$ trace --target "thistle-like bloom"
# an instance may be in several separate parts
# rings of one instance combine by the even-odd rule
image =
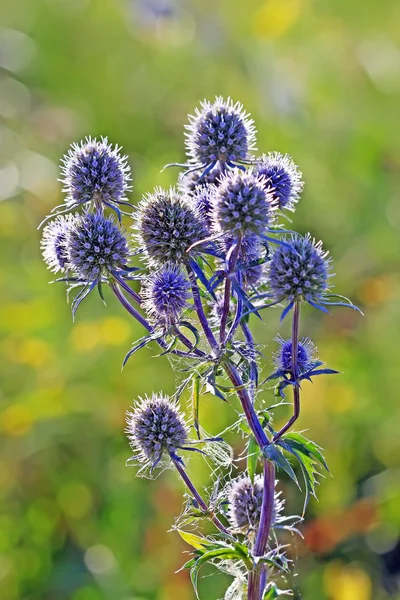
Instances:
[[[104,136],[100,141],[89,137],[79,144],[72,144],[72,147],[63,159],[62,173],[64,186],[63,191],[67,192],[66,203],[72,207],[93,201],[98,206],[105,205],[115,210],[117,204],[126,204],[126,194],[130,189],[129,183],[130,179],[130,168],[127,162],[128,157],[122,155],[118,146],[113,147]]]
[[[263,235],[271,222],[274,208],[272,195],[266,190],[264,178],[249,171],[245,172],[237,170],[231,171],[222,178],[220,186],[216,190],[213,214],[213,225],[216,232],[251,234]]]
[[[290,308],[296,300],[305,301],[314,306],[320,307],[320,305],[325,303],[324,296],[328,289],[328,280],[330,276],[331,260],[328,256],[328,252],[323,251],[321,242],[315,242],[308,233],[305,237],[295,234],[290,238],[290,246],[279,246],[273,255],[269,264],[269,284],[276,301],[287,301]]]
[[[190,284],[179,267],[173,264],[166,264],[160,269],[152,273],[145,281],[142,288],[142,296],[144,300],[143,306],[150,317],[155,323],[165,327],[172,325],[178,321],[184,309],[188,307],[188,301],[191,297],[190,288]]]
[[[297,343],[297,368],[298,374],[302,374],[313,369],[315,366],[319,366],[320,362],[316,361],[316,347],[312,341],[308,338],[304,337]],[[279,335],[274,339],[279,343],[279,348],[274,356],[274,361],[277,372],[279,371],[282,374],[290,374],[292,370],[292,340],[290,339],[285,340]]]
[[[65,243],[66,236],[73,223],[74,217],[69,215],[67,216],[61,216],[57,217],[47,225],[43,231],[41,246],[43,258],[50,270],[55,273],[60,272],[65,272],[68,268],[68,258]]]
[[[242,476],[235,480],[230,486],[228,490],[228,518],[233,528],[238,531],[244,533],[256,530],[260,520],[261,509],[263,496],[263,476],[257,475],[252,483],[248,476]],[[274,505],[272,523],[276,523],[280,517],[280,513],[283,507],[283,503],[279,496],[280,494],[274,492]]]
[[[240,103],[234,103],[230,98],[226,100],[217,96],[213,104],[206,100],[201,103],[200,108],[196,108],[195,115],[189,115],[189,124],[185,133],[186,138],[185,142],[190,163],[196,167],[212,169],[218,161],[229,166],[234,166],[238,163],[248,162],[251,157],[249,153],[255,150],[255,133],[254,122],[244,110]]]
[[[126,238],[123,232],[116,224],[112,218],[107,218],[98,213],[87,213],[75,219],[66,236],[65,243],[69,265],[79,280],[86,282],[95,282],[100,281],[102,277],[125,270],[130,254]]]
[[[254,170],[256,174],[264,176],[267,188],[272,194],[280,209],[287,209],[294,210],[294,207],[298,200],[303,188],[302,174],[289,155],[283,155],[278,152],[271,152],[266,155],[262,155],[255,165]]]
[[[127,412],[127,421],[126,433],[131,446],[135,453],[133,459],[143,466],[141,470],[146,469],[149,465],[152,469],[164,458],[176,458],[176,451],[185,446],[188,440],[188,429],[183,416],[178,409],[177,404],[168,397],[161,394],[154,394],[149,398],[141,399],[133,406],[133,412]]]
[[[137,216],[137,224],[139,244],[144,251],[151,266],[160,266],[168,262],[179,264],[189,261],[188,248],[194,243],[203,239],[207,236],[207,229],[197,209],[174,188],[167,190],[156,188],[153,193],[145,196],[139,205]]]
[[[213,185],[204,186],[198,187],[191,197],[193,204],[209,230],[211,230],[212,226],[212,216],[214,204],[215,197],[217,188]]]

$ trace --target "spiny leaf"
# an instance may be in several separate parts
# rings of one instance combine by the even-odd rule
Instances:
[[[192,533],[187,532],[178,529],[177,531],[183,540],[194,548],[200,550],[204,552],[206,547],[211,545],[206,538],[201,537],[196,535]]]
[[[279,448],[275,444],[271,443],[263,448],[263,453],[264,457],[274,462],[277,466],[285,471],[297,485],[299,485],[295,474],[292,467]]]
[[[194,376],[192,386],[192,405],[194,425],[199,441],[201,438],[199,423],[199,413],[200,391],[200,379],[198,376]]]
[[[293,448],[298,450],[301,452],[310,456],[314,456],[325,468],[329,473],[329,469],[327,465],[324,457],[322,453],[322,449],[314,442],[306,438],[299,433],[290,433],[285,435],[283,439],[287,443]]]

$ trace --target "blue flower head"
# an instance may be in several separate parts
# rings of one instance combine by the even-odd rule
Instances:
[[[66,203],[72,207],[92,202],[99,207],[103,204],[116,210],[118,204],[126,204],[126,194],[130,189],[130,168],[127,161],[129,157],[121,155],[119,146],[113,147],[104,136],[100,141],[89,137],[79,144],[73,144],[71,149],[63,159],[62,173],[64,186],[63,191],[67,192]]]
[[[264,176],[267,188],[272,194],[280,209],[287,209],[294,210],[294,207],[298,200],[303,188],[302,174],[289,155],[283,155],[277,152],[271,152],[257,160],[254,170],[256,174]]]
[[[124,270],[129,259],[130,253],[125,235],[112,218],[107,218],[99,213],[87,213],[75,219],[67,234],[65,242],[69,265],[79,281],[92,282],[100,281],[103,277]]]
[[[166,263],[163,267],[149,275],[144,282],[142,289],[143,304],[146,311],[152,320],[157,324],[164,326],[170,326],[178,321],[182,312],[188,305],[188,301],[191,297],[190,290],[190,284],[178,266]]]
[[[324,295],[328,290],[328,280],[330,276],[331,262],[327,252],[323,251],[321,242],[316,243],[308,234],[304,237],[294,233],[289,241],[290,245],[280,246],[276,249],[269,264],[269,270],[268,281],[274,297],[277,301],[287,301],[290,307],[296,301],[304,301],[317,306],[324,302]]]
[[[230,98],[226,100],[217,96],[213,104],[206,100],[201,103],[200,108],[196,108],[195,115],[189,116],[189,123],[186,127],[186,146],[190,164],[199,168],[213,168],[218,161],[232,167],[237,163],[248,162],[250,158],[250,153],[255,150],[255,132],[254,123],[245,112],[240,103],[234,103]]]
[[[243,172],[236,169],[224,175],[219,186],[216,191],[213,214],[213,226],[216,233],[222,232],[234,235],[240,233],[245,235],[253,233],[263,235],[273,219],[274,204],[271,194],[266,190],[264,178],[249,171]]]
[[[312,341],[308,338],[304,337],[297,343],[297,368],[298,374],[302,374],[313,369],[313,368],[320,363],[316,361],[316,348]],[[290,374],[292,371],[292,340],[290,339],[285,340],[279,335],[275,338],[279,345],[279,348],[274,356],[275,369],[283,374]]]
[[[135,453],[133,459],[142,465],[142,471],[149,467],[153,468],[164,458],[174,457],[177,450],[186,445],[188,438],[188,429],[183,416],[178,409],[177,404],[168,397],[161,394],[153,394],[150,398],[141,399],[133,406],[133,411],[127,413],[127,423],[126,432],[131,447]]]
[[[70,215],[66,216],[58,216],[44,228],[41,244],[42,253],[44,260],[51,271],[55,273],[60,272],[65,272],[68,268],[68,258],[65,243],[66,236],[73,223],[74,217]]]
[[[263,476],[257,475],[252,483],[248,476],[241,476],[228,486],[228,518],[234,530],[244,533],[257,529],[260,519],[263,496]],[[283,502],[279,498],[279,493],[275,492],[274,499],[274,507],[273,511],[272,524],[276,523],[280,518],[280,513],[283,508]]]
[[[252,233],[243,237],[241,243],[237,266],[237,276],[240,277],[242,287],[246,290],[255,289],[261,284],[266,282],[266,261],[268,253],[268,248],[267,243],[262,241],[258,235]],[[226,235],[220,243],[225,253],[228,252],[234,242],[234,238],[230,235]]]
[[[216,191],[216,186],[212,185],[208,185],[206,186],[202,186],[197,188],[195,192],[191,196],[191,200],[208,229],[211,230],[212,226],[212,216]]]
[[[175,189],[164,190],[157,187],[154,192],[144,197],[138,207],[137,220],[138,237],[139,245],[143,250],[151,266],[160,266],[168,262],[179,264],[186,262],[190,259],[187,249],[194,243],[203,239],[208,235],[206,225],[198,211],[192,203]]]

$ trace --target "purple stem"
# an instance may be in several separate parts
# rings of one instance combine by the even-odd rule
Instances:
[[[231,296],[232,284],[232,278],[234,275],[236,264],[239,256],[242,240],[242,236],[241,231],[236,240],[235,246],[233,250],[231,255],[228,260],[228,271],[226,275],[224,295],[223,311],[222,312],[220,324],[220,342],[222,345],[225,341],[226,335],[226,327],[229,314]]]
[[[293,312],[292,335],[292,367],[291,378],[293,382],[296,382],[297,378],[298,364],[297,366],[298,356],[299,324],[300,318],[300,302],[298,299],[294,305]],[[274,437],[273,441],[275,442],[279,440],[284,433],[289,429],[298,418],[300,414],[300,389],[298,384],[294,383],[293,387],[294,408],[294,412],[292,416],[289,420]]]
[[[216,515],[212,512],[203,499],[199,493],[190,479],[181,463],[177,460],[172,458],[172,461],[188,489],[197,502],[203,512],[207,514],[213,522],[218,529],[227,536],[232,537],[229,531],[221,522]]]
[[[211,348],[211,349],[216,350],[218,346],[218,344],[212,331],[210,327],[202,305],[199,290],[196,281],[196,277],[194,272],[188,267],[187,267],[189,279],[190,280],[194,303],[195,308],[197,313],[200,324],[205,334]]]
[[[263,486],[263,497],[260,516],[260,522],[253,550],[253,556],[258,557],[264,555],[267,547],[269,535],[273,519],[275,480],[275,469],[274,464],[270,461],[264,459],[263,470],[264,479]],[[267,571],[266,566],[261,564],[249,573],[248,586],[248,600],[261,600],[265,588]]]
[[[235,390],[238,396],[250,427],[257,442],[261,450],[270,443],[268,438],[262,427],[255,410],[247,389],[243,387],[243,382],[238,371],[233,363],[229,362],[224,362],[222,365],[231,381],[236,388],[242,388]]]

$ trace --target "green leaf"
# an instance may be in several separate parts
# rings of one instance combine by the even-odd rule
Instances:
[[[281,590],[277,587],[275,583],[272,583],[271,585],[266,592],[263,598],[263,600],[274,600],[277,598],[281,596],[287,595],[291,595],[291,592],[286,590]]]
[[[317,462],[313,456],[294,448],[285,441],[282,440],[278,443],[285,449],[296,457],[299,463],[305,484],[305,500],[303,510],[303,517],[311,495],[316,496],[315,490],[316,482],[315,476],[318,472],[315,467]]]
[[[329,470],[324,457],[321,450],[322,450],[319,446],[310,440],[298,433],[291,433],[281,438],[294,449],[300,451],[300,452],[309,456],[314,456],[318,462],[320,462],[329,473]]]
[[[183,531],[178,529],[177,531],[183,540],[194,548],[200,550],[204,551],[205,547],[212,545],[207,539],[188,532]]]
[[[276,466],[284,470],[298,486],[298,481],[292,467],[289,462],[280,450],[275,444],[271,443],[263,448],[263,456],[268,459],[272,461]]]
[[[261,454],[261,451],[254,437],[251,436],[248,444],[247,453],[247,469],[249,477],[252,483],[254,483],[254,478],[256,470],[258,460]]]
[[[211,550],[205,553],[194,562],[196,563],[192,566],[190,574],[192,584],[197,598],[199,598],[197,588],[197,584],[198,574],[200,569],[202,565],[209,561],[213,560],[217,558],[223,558],[223,560],[230,559],[239,559],[244,560],[240,552],[234,550],[230,547],[227,547],[218,549],[214,550]]]

